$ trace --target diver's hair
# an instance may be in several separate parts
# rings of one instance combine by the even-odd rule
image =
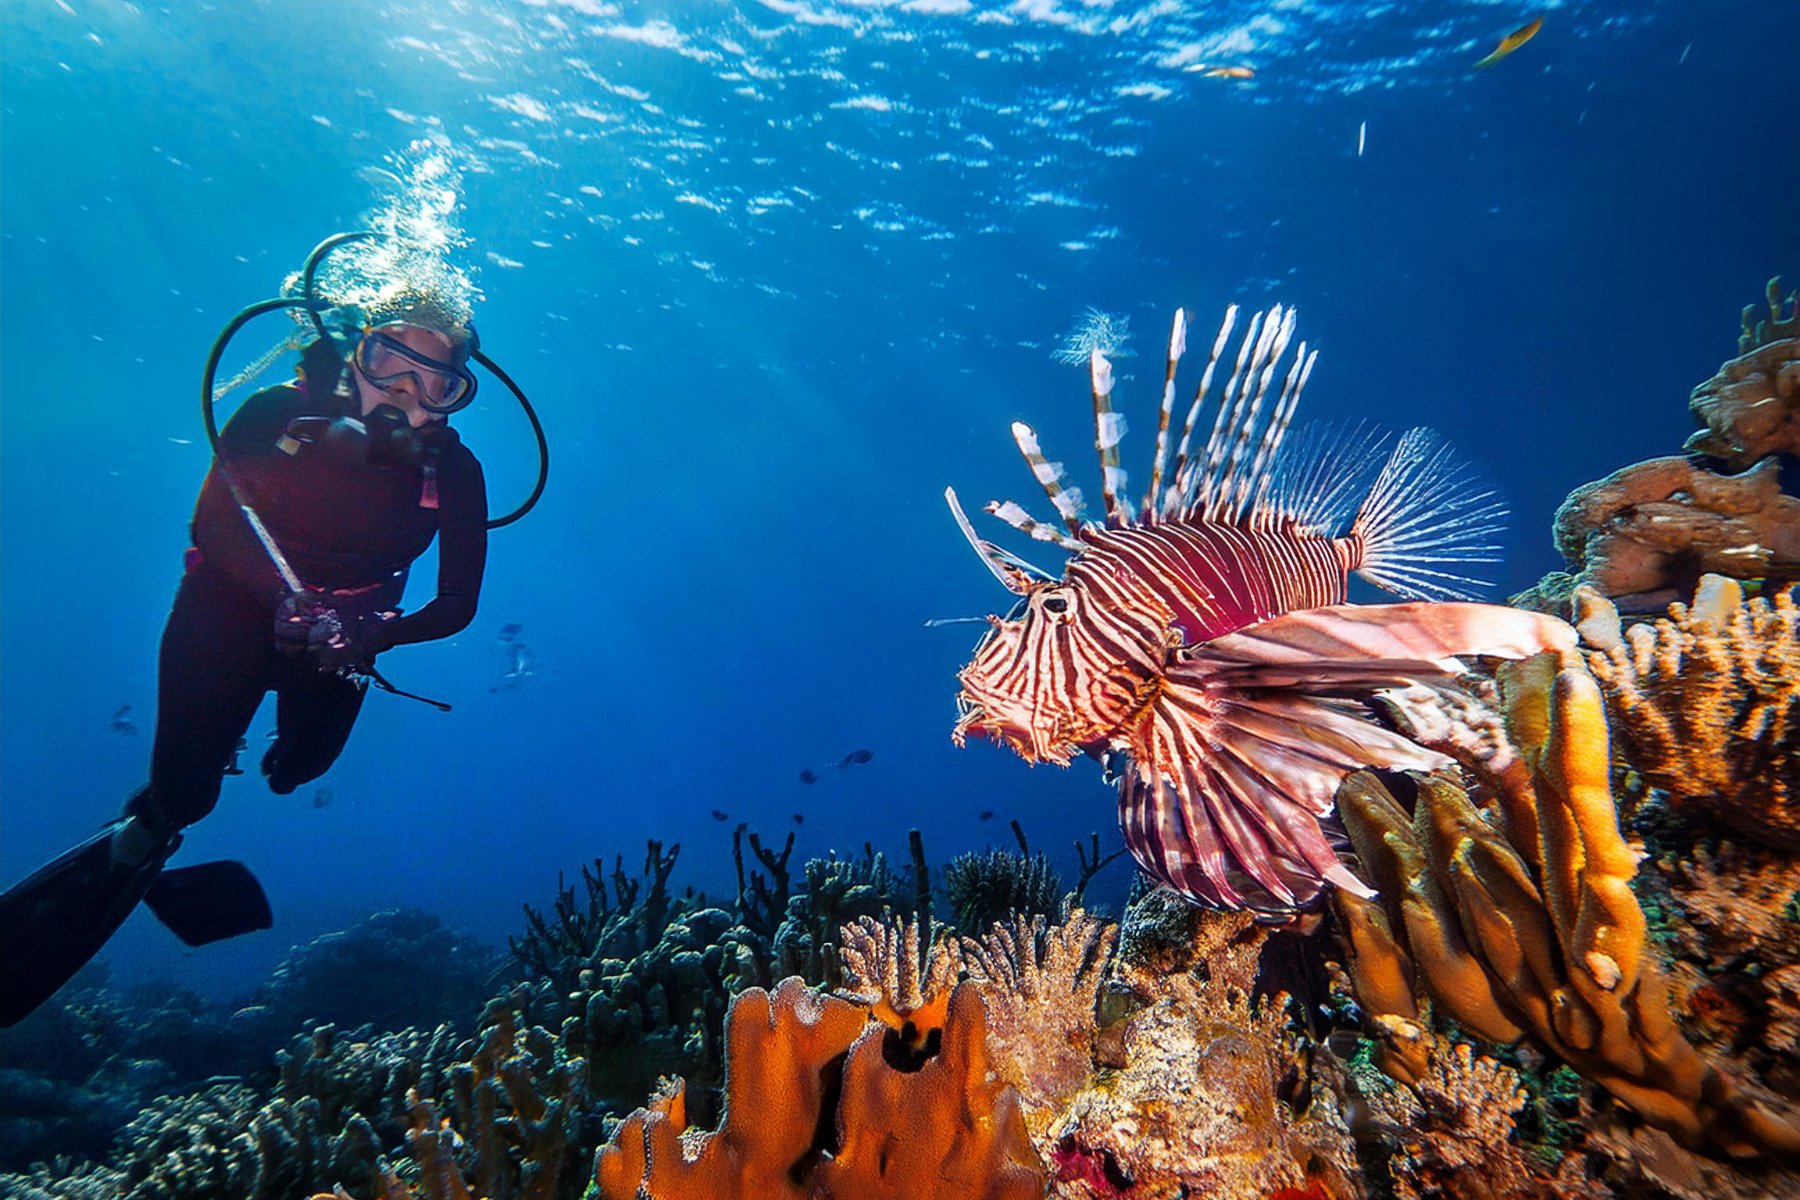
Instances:
[[[460,351],[472,341],[472,315],[466,306],[449,297],[408,284],[402,283],[359,305],[365,327],[373,327],[399,322],[411,323],[442,332]]]

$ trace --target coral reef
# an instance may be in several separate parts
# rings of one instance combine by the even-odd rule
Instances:
[[[1603,647],[1588,656],[1589,666],[1606,691],[1607,708],[1620,751],[1631,766],[1682,809],[1698,808],[1744,833],[1790,849],[1800,849],[1800,610],[1788,594],[1746,602],[1737,582],[1708,575],[1690,605],[1674,604],[1667,618],[1633,624],[1623,635],[1598,634]]]
[[[1423,1035],[1418,1049],[1422,1069],[1410,1085],[1383,1084],[1377,1077],[1359,1093],[1373,1122],[1393,1140],[1384,1164],[1396,1200],[1424,1200],[1427,1196],[1453,1200],[1601,1200],[1610,1193],[1583,1176],[1579,1156],[1568,1156],[1553,1170],[1516,1137],[1515,1116],[1529,1098],[1517,1072],[1494,1059],[1477,1056],[1471,1046]]]
[[[1460,787],[1441,777],[1418,778],[1412,814],[1374,775],[1359,772],[1339,792],[1340,811],[1363,865],[1381,889],[1377,903],[1340,893],[1335,900],[1350,943],[1349,967],[1359,1001],[1386,1035],[1385,1066],[1403,1081],[1418,1082],[1425,1066],[1415,1045],[1420,1011],[1410,993],[1419,988],[1468,1031],[1491,1042],[1511,1042],[1526,1033],[1653,1123],[1690,1144],[1742,1155],[1800,1153],[1800,1124],[1700,1057],[1669,1016],[1667,987],[1646,947],[1647,922],[1631,887],[1639,856],[1623,841],[1610,795],[1608,739],[1600,690],[1585,671],[1548,654],[1501,668],[1508,731],[1526,768],[1483,778],[1496,799],[1494,812],[1483,812]]]
[[[295,948],[248,999],[231,1005],[207,1001],[187,987],[149,983],[121,993],[104,986],[104,972],[90,973],[0,1038],[0,1107],[28,1115],[0,1123],[0,1171],[60,1156],[100,1156],[133,1115],[159,1095],[197,1091],[214,1076],[237,1076],[258,1087],[273,1085],[276,1054],[307,1023],[385,1031],[411,1024],[467,1023],[486,1001],[494,956],[485,946],[443,928],[437,918],[415,911],[379,912],[349,929]],[[409,981],[404,996],[397,1001],[391,983],[397,977]]]
[[[996,923],[984,940],[964,940],[962,956],[969,978],[978,984],[986,1004],[989,1048],[993,1052],[999,1078],[1018,1092],[1027,1126],[1040,1153],[1048,1157],[1054,1141],[1045,1132],[1060,1119],[1068,1102],[1092,1078],[1097,1030],[1096,1005],[1118,935],[1118,927],[1077,909],[1058,925],[1047,929],[1043,916],[1015,916],[1010,924]]]
[[[887,1197],[999,1200],[1042,1196],[1044,1186],[1012,1092],[989,1080],[982,1003],[974,987],[961,984],[948,1004],[940,1049],[914,1070],[889,1067],[885,1044],[891,1032],[859,1004],[811,991],[796,977],[769,992],[753,987],[734,999],[726,1031],[729,1048],[724,1119],[712,1133],[689,1132],[682,1085],[665,1089],[620,1125],[611,1143],[596,1156],[594,1186],[602,1200],[626,1200],[642,1195],[767,1200],[794,1197],[882,1200]]]
[[[943,873],[943,890],[958,929],[974,933],[1016,914],[1027,917],[1056,915],[1066,890],[1046,855],[997,849],[968,853],[955,857]]]
[[[865,917],[843,929],[840,953],[844,972],[843,995],[870,1008],[871,1015],[897,1032],[903,1043],[916,1049],[929,1049],[933,1036],[942,1034],[952,990],[963,967],[961,947],[948,937],[937,938],[927,945],[916,917],[901,925]]]
[[[1217,1196],[1233,1200],[1259,1200],[1271,1196],[1306,1196],[1329,1200],[1360,1195],[1349,1134],[1333,1091],[1313,1086],[1304,1053],[1287,1025],[1285,996],[1257,1004],[1251,993],[1266,932],[1247,913],[1204,913],[1158,890],[1133,905],[1126,915],[1108,986],[1119,1000],[1101,1007],[1129,1009],[1096,1035],[1096,1053],[1106,1065],[1063,1105],[1063,1113],[1043,1130],[1058,1183],[1057,1195],[1068,1198]],[[1066,962],[1094,948],[1090,935],[1078,928],[1067,935]],[[1085,990],[1087,975],[1066,968],[1056,974]]]
[[[1768,320],[1758,320],[1755,306],[1745,308],[1738,358],[1724,364],[1713,378],[1693,389],[1689,403],[1692,414],[1705,428],[1690,437],[1685,449],[1715,456],[1737,470],[1776,452],[1800,457],[1800,315],[1795,292],[1786,297],[1787,316],[1783,318],[1779,276],[1767,282]]]
[[[1665,457],[1634,464],[1572,492],[1557,511],[1554,522],[1554,542],[1573,572],[1571,585],[1588,584],[1608,597],[1633,597],[1634,609],[1657,608],[1691,591],[1701,574],[1710,572],[1745,579],[1800,579],[1800,499],[1781,493],[1779,461],[1770,459],[1739,475],[1720,476],[1683,457]]]

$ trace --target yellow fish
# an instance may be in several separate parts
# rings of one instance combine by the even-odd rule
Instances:
[[[1248,67],[1240,66],[1223,66],[1208,70],[1203,73],[1203,77],[1211,77],[1235,79],[1249,79],[1254,77],[1254,70]]]
[[[1538,17],[1503,38],[1492,53],[1476,63],[1472,69],[1479,70],[1489,67],[1510,55],[1534,37],[1539,31],[1543,23],[1543,17]]]

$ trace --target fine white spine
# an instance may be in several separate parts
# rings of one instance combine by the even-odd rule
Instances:
[[[1209,515],[1213,485],[1229,442],[1228,431],[1241,401],[1246,366],[1265,320],[1265,313],[1254,314],[1241,344],[1231,373],[1220,396],[1219,408],[1206,446],[1205,463],[1196,474],[1191,495],[1184,496],[1184,502],[1191,508]]]
[[[1172,517],[1183,503],[1193,466],[1189,458],[1189,449],[1197,418],[1208,394],[1217,364],[1236,321],[1239,310],[1237,304],[1231,304],[1227,309],[1211,349],[1208,360],[1185,421],[1177,452],[1172,485],[1163,503],[1163,517]]]
[[[1446,568],[1455,564],[1492,564],[1500,561],[1497,540],[1506,510],[1492,490],[1484,488],[1469,467],[1432,429],[1414,428],[1401,437],[1359,512],[1352,530],[1362,541],[1363,555],[1355,570],[1365,579],[1399,595],[1419,599],[1472,598],[1485,586],[1484,581]]]

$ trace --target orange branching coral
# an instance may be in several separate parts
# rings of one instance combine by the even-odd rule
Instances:
[[[1147,1200],[1202,1195],[1228,1200],[1263,1200],[1272,1195],[1295,1194],[1334,1200],[1358,1196],[1352,1144],[1332,1090],[1309,1086],[1304,1062],[1287,1028],[1285,996],[1255,1004],[1249,990],[1265,933],[1247,913],[1208,913],[1155,893],[1128,912],[1111,986],[1133,992],[1143,1006],[1106,1029],[1107,1057],[1118,1064],[1100,1073],[1066,1105],[1066,1114],[1048,1129],[1061,1197],[1080,1200],[1126,1196]],[[1191,956],[1178,948],[1171,934],[1189,928]]]
[[[1685,449],[1718,456],[1739,469],[1775,452],[1800,455],[1800,315],[1794,292],[1785,299],[1789,315],[1784,318],[1778,277],[1768,282],[1768,321],[1758,321],[1755,306],[1745,308],[1738,358],[1724,364],[1714,377],[1693,390],[1689,409],[1706,428],[1690,437]]]
[[[725,1117],[716,1133],[688,1130],[684,1091],[677,1082],[627,1119],[595,1159],[595,1191],[604,1200],[886,1200],[893,1198],[1007,1200],[1042,1195],[1043,1182],[1012,1091],[989,1078],[981,998],[970,984],[951,993],[935,1054],[909,1071],[888,1064],[894,1034],[862,1005],[812,991],[792,977],[770,993],[754,987],[737,996],[728,1015]]]
[[[641,1194],[655,1198],[708,1197],[718,1200],[799,1200],[810,1193],[797,1177],[821,1151],[815,1140],[841,1074],[843,1057],[869,1023],[866,1008],[832,996],[814,993],[796,976],[782,982],[773,993],[750,987],[735,999],[728,1013],[724,1119],[716,1133],[684,1135],[687,1131],[685,1097],[679,1089],[659,1095],[650,1108],[633,1113],[596,1157],[595,1185],[606,1200],[632,1200]]]
[[[1606,690],[1608,708],[1624,759],[1680,807],[1700,807],[1743,832],[1791,848],[1800,848],[1800,611],[1788,594],[1744,602],[1742,590],[1733,580],[1708,575],[1691,605],[1673,604],[1666,619],[1633,624],[1620,642],[1589,655],[1589,666]]]
[[[916,917],[901,925],[866,916],[842,927],[840,954],[844,978],[843,995],[871,1007],[874,1016],[901,1033],[910,1042],[920,1042],[945,1022],[950,994],[962,967],[959,946],[948,938],[938,938],[929,948],[922,946]]]
[[[1061,924],[1046,929],[1043,917],[1015,917],[1011,924],[996,923],[983,941],[964,939],[962,956],[972,979],[980,985],[986,1003],[988,1040],[1000,1079],[1018,1089],[1027,1125],[1040,1152],[1050,1152],[1044,1133],[1060,1116],[1068,1100],[1089,1081],[1093,1071],[1097,997],[1119,929],[1076,908]]]
[[[1517,1072],[1491,1058],[1477,1056],[1468,1044],[1454,1044],[1419,1031],[1421,1074],[1412,1086],[1371,1091],[1364,1095],[1371,1115],[1399,1144],[1387,1164],[1397,1200],[1599,1200],[1609,1194],[1581,1177],[1578,1156],[1569,1156],[1553,1171],[1516,1139],[1514,1116],[1528,1101]]]
[[[1374,776],[1363,772],[1345,781],[1338,806],[1361,860],[1380,890],[1382,923],[1340,901],[1352,934],[1351,975],[1364,1008],[1398,1007],[1401,1022],[1417,1011],[1393,999],[1408,971],[1445,1013],[1485,1040],[1507,1042],[1526,1032],[1649,1120],[1690,1142],[1737,1154],[1800,1153],[1800,1127],[1750,1096],[1698,1054],[1669,1017],[1667,986],[1645,950],[1646,921],[1630,886],[1640,856],[1621,837],[1609,785],[1609,748],[1601,692],[1587,672],[1549,653],[1501,669],[1509,733],[1528,767],[1525,779],[1487,779],[1498,800],[1495,812],[1483,812],[1460,787],[1441,777],[1420,777],[1411,815]],[[1396,1052],[1389,1056],[1418,1079],[1418,1055]],[[1376,934],[1357,939],[1358,924]]]
[[[1588,584],[1609,597],[1691,589],[1700,572],[1714,572],[1741,579],[1800,577],[1800,499],[1782,493],[1776,459],[1733,477],[1715,474],[1685,458],[1672,455],[1634,464],[1572,492],[1554,516],[1554,540],[1579,584]]]

